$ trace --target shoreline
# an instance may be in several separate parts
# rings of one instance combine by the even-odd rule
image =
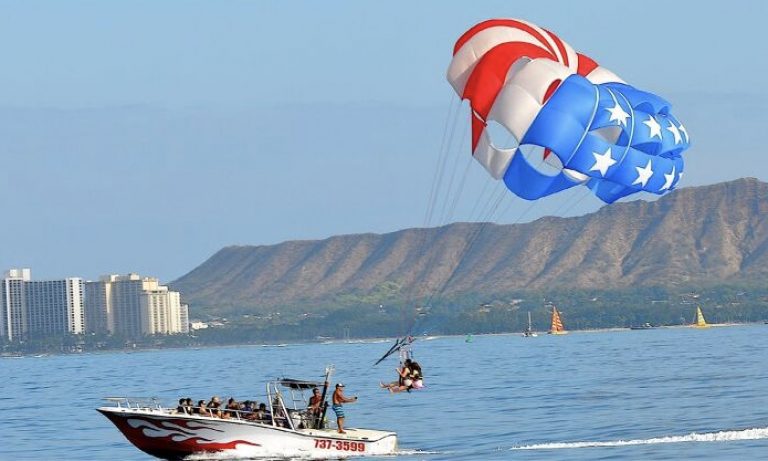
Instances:
[[[118,353],[133,353],[172,350],[205,349],[248,347],[287,347],[314,344],[320,345],[359,344],[365,344],[388,343],[393,341],[396,337],[372,337],[368,338],[310,340],[285,343],[245,343],[198,345],[191,346],[141,347],[129,348],[97,349],[78,352],[52,352],[20,353],[8,352],[0,353],[0,359],[39,358],[58,356],[103,354]],[[463,338],[469,335],[474,337],[495,336],[523,336],[523,331],[518,332],[484,333],[449,334],[442,334],[415,336],[415,341],[428,341],[445,338]],[[581,329],[566,330],[571,334],[585,334],[630,331],[644,331],[642,330],[633,330],[629,327],[611,327],[607,328]],[[715,328],[764,325],[764,321],[757,322],[708,324],[708,327]],[[687,323],[686,325],[662,325],[649,328],[649,330],[660,329],[698,329]],[[533,331],[541,336],[548,336],[547,331]]]

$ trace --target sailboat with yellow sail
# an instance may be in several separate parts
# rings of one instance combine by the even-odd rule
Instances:
[[[709,323],[708,325],[703,315],[703,313],[700,306],[697,306],[696,317],[695,323],[692,326],[695,328],[709,328]]]
[[[557,335],[564,335],[568,333],[565,329],[561,320],[560,315],[556,308],[557,307],[552,306],[553,310],[552,315],[551,327],[548,334]]]

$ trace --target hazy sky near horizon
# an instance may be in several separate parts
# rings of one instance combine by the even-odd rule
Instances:
[[[768,14],[768,4],[758,0],[689,5],[685,2],[597,2],[423,1],[358,2],[236,1],[30,1],[0,1],[0,161],[0,268],[31,267],[34,278],[87,277],[133,271],[170,281],[183,275],[224,246],[270,244],[292,239],[316,239],[344,233],[387,232],[422,225],[453,92],[444,77],[454,42],[467,28],[489,17],[525,18],[549,29],[633,85],[667,97],[692,136],[683,186],[708,184],[748,176],[768,181],[768,164],[758,137],[768,124],[763,31]],[[477,205],[489,202],[485,172],[471,161],[462,129],[468,121],[460,117],[451,146],[449,170],[468,171],[466,186],[453,214],[450,196],[431,223],[481,218]],[[524,222],[546,214],[573,215],[598,209],[598,201],[571,190],[535,205],[507,196],[495,218],[498,222]]]

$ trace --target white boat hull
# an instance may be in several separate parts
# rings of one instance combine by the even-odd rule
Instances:
[[[225,419],[196,415],[177,414],[168,409],[103,407],[97,410],[105,415],[123,434],[136,447],[149,454],[164,459],[180,459],[194,453],[237,451],[238,455],[250,457],[316,457],[321,458],[394,454],[397,449],[397,438],[395,432],[348,428],[345,435],[331,429],[290,429],[257,422],[235,419]]]

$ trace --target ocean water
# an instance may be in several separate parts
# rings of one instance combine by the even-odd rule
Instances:
[[[403,460],[642,460],[747,460],[768,459],[768,324],[700,329],[678,328],[637,331],[573,332],[567,336],[526,338],[515,335],[476,336],[468,344],[463,337],[422,338],[414,344],[414,355],[424,368],[427,390],[393,395],[381,390],[377,383],[395,378],[396,358],[373,368],[372,363],[389,348],[389,342],[348,343],[146,351],[0,359],[0,460],[153,460],[135,448],[95,409],[106,396],[156,396],[172,404],[182,395],[204,400],[214,395],[263,400],[266,380],[282,376],[318,380],[326,364],[336,365],[335,381],[345,381],[347,395],[359,395],[360,401],[347,407],[347,426],[397,430]],[[215,458],[237,458],[236,452]]]

